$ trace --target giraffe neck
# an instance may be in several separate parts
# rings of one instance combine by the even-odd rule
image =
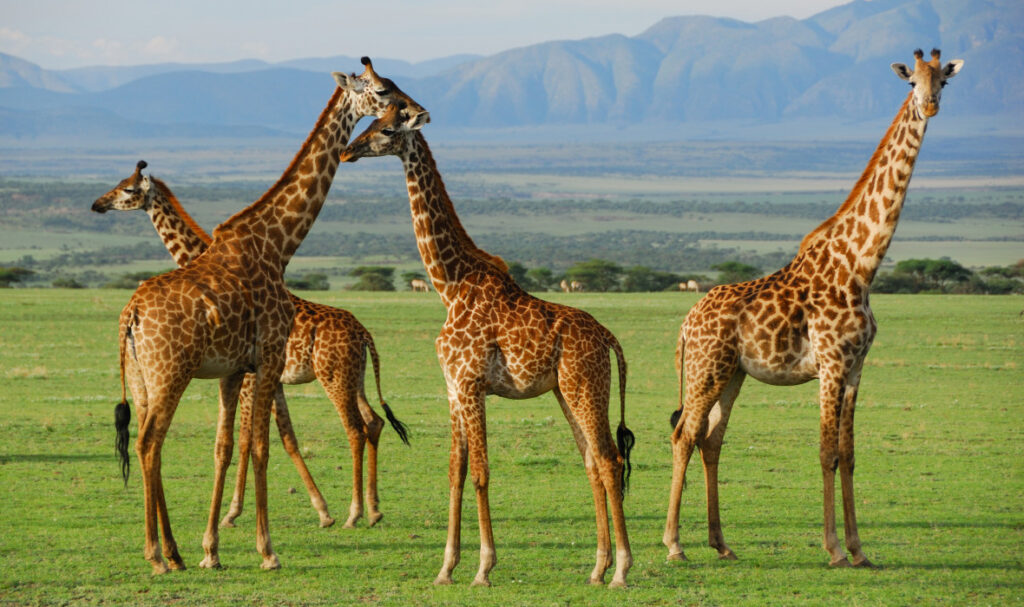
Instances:
[[[179,267],[184,267],[206,250],[212,238],[193,219],[184,209],[165,183],[155,178],[151,180],[156,189],[147,211],[154,227],[165,246]]]
[[[477,247],[460,222],[425,139],[418,131],[407,136],[407,144],[400,155],[405,172],[414,230],[418,248],[426,270],[435,289],[440,295],[446,306],[456,297],[461,283],[470,273],[482,271],[496,271],[507,272],[507,267],[501,259],[490,255]]]
[[[281,273],[307,234],[324,203],[339,163],[340,153],[347,144],[352,131],[361,115],[356,109],[353,97],[338,87],[303,145],[281,177],[261,198],[227,220],[214,230],[215,241],[224,236],[230,240],[249,239],[253,252],[261,258],[255,261],[278,267]]]
[[[902,106],[848,197],[835,214],[807,236],[801,244],[800,253],[804,253],[815,247],[824,247],[828,254],[860,278],[866,286],[870,284],[890,245],[905,199],[907,190],[927,125],[927,120],[914,109],[911,94]],[[820,260],[817,265],[824,267],[828,265],[828,261]]]

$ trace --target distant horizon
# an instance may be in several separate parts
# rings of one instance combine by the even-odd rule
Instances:
[[[22,59],[51,71],[91,67],[122,67],[166,63],[226,63],[254,59],[273,64],[308,58],[367,55],[416,63],[462,54],[486,56],[551,40],[577,40],[616,34],[634,37],[667,17],[698,16],[729,18],[752,23],[776,17],[803,19],[850,2],[842,0],[784,0],[771,4],[745,0],[721,0],[712,5],[694,0],[634,0],[628,8],[608,0],[522,0],[514,6],[480,6],[472,0],[434,0],[428,6],[408,0],[386,3],[383,19],[357,5],[340,7],[326,0],[313,0],[292,6],[267,1],[210,3],[198,0],[182,0],[172,5],[145,6],[123,0],[98,3],[82,0],[0,0],[5,22],[0,28],[0,52]]]

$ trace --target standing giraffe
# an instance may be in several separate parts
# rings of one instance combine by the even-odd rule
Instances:
[[[588,581],[599,585],[612,561],[607,505],[610,500],[616,539],[616,569],[611,586],[624,586],[632,560],[622,506],[633,436],[624,424],[626,364],[617,339],[587,312],[537,299],[518,287],[502,260],[478,248],[461,225],[418,124],[403,121],[399,106],[394,106],[349,145],[341,160],[351,162],[366,156],[396,155],[403,161],[417,246],[432,284],[447,308],[447,319],[435,345],[448,388],[452,437],[449,468],[450,500],[448,533],[444,562],[434,584],[450,584],[452,571],[459,561],[462,493],[468,464],[476,492],[480,535],[480,564],[473,585],[490,585],[489,574],[496,562],[488,496],[489,480],[485,420],[485,399],[488,394],[523,400],[552,390],[569,423],[583,459],[593,493],[598,537],[596,564]],[[618,450],[609,428],[608,409],[611,378],[609,350],[615,351],[618,363],[621,420],[618,429]]]
[[[892,64],[893,70],[913,87],[848,198],[833,215],[804,238],[794,259],[775,274],[753,281],[716,287],[693,307],[682,324],[678,341],[676,364],[680,379],[680,404],[672,416],[673,475],[663,542],[669,549],[668,559],[685,559],[678,537],[679,509],[686,468],[695,446],[699,448],[705,475],[710,544],[722,558],[735,559],[722,534],[718,506],[717,475],[720,451],[731,409],[746,375],[772,385],[793,385],[820,379],[820,461],[824,484],[824,548],[830,553],[832,566],[851,566],[840,544],[835,523],[835,470],[840,471],[846,544],[854,566],[872,566],[861,548],[856,522],[853,489],[854,451],[854,409],[863,363],[878,328],[868,303],[869,287],[893,236],[928,120],[938,112],[942,86],[962,68],[960,59],[941,66],[937,49],[928,63],[918,49],[913,71],[903,64]]]
[[[363,495],[362,472],[364,445],[369,445],[367,458],[369,467],[366,501],[371,526],[381,519],[377,486],[377,448],[384,421],[370,406],[365,396],[364,383],[367,351],[372,363],[379,402],[392,426],[407,445],[406,428],[396,418],[381,395],[378,356],[370,332],[348,311],[308,301],[289,293],[296,312],[286,348],[286,361],[280,383],[294,385],[319,380],[336,408],[348,435],[353,463],[352,501],[345,527],[350,529],[363,514]],[[112,209],[121,211],[142,210],[148,214],[156,231],[179,267],[184,267],[206,250],[211,238],[184,209],[163,181],[141,174],[147,163],[139,160],[135,172],[94,202],[91,210],[102,213]],[[283,389],[279,384],[275,392],[274,414],[284,446],[303,480],[323,528],[333,524],[325,501],[304,462],[292,427]],[[241,389],[242,416],[238,476],[231,505],[220,525],[232,527],[242,508],[249,455],[253,375],[247,375]],[[347,140],[351,133],[342,133]]]
[[[378,114],[391,100],[400,100],[410,121],[424,119],[428,114],[387,80],[376,77],[367,58],[362,76],[334,73],[338,86],[308,137],[280,179],[261,198],[217,227],[206,251],[187,266],[142,282],[120,314],[119,329],[122,399],[115,409],[116,443],[127,482],[129,407],[124,393],[126,382],[132,388],[140,431],[136,445],[143,476],[146,539],[144,553],[156,573],[185,568],[171,532],[161,476],[161,448],[182,393],[193,378],[220,378],[220,398],[215,458],[215,477],[208,522],[203,541],[205,556],[199,567],[220,567],[217,526],[226,471],[231,459],[235,410],[244,375],[253,372],[252,455],[255,480],[257,549],[265,569],[279,568],[279,561],[271,546],[268,529],[266,472],[268,457],[268,430],[271,407],[285,364],[285,349],[295,309],[283,282],[284,269],[312,225],[325,200],[346,141],[343,136],[361,116]],[[158,551],[158,523],[163,537],[163,556]]]

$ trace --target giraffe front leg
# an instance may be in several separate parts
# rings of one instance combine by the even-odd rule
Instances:
[[[447,585],[452,583],[452,572],[459,562],[461,549],[461,509],[464,483],[467,471],[468,455],[468,447],[461,421],[452,414],[452,440],[450,452],[449,471],[450,499],[447,538],[442,567],[434,582],[435,585]]]
[[[820,449],[819,454],[823,480],[823,547],[830,555],[830,567],[846,567],[851,566],[837,536],[835,512],[835,473],[839,463],[838,444],[838,430],[841,398],[840,385],[834,379],[822,377],[820,385]]]
[[[480,559],[478,571],[472,583],[475,586],[490,586],[489,573],[497,563],[489,505],[489,466],[487,453],[486,430],[483,395],[479,395],[477,401],[465,416],[464,423],[469,451],[469,467],[476,494],[480,537]]]
[[[219,535],[217,523],[219,518],[226,472],[231,460],[233,449],[234,420],[237,406],[239,393],[244,376],[239,374],[220,380],[220,397],[219,416],[215,450],[215,475],[207,528],[203,538],[204,558],[198,565],[202,568],[220,568],[219,553]]]
[[[232,528],[236,526],[235,521],[243,512],[248,469],[251,456],[252,413],[255,374],[247,374],[243,381],[239,396],[240,419],[239,424],[239,458],[233,495],[228,511],[220,522],[220,526],[226,528]]]
[[[844,402],[840,415],[839,440],[839,469],[844,511],[844,531],[846,542],[846,547],[850,554],[851,564],[855,567],[874,568],[873,564],[863,553],[856,520],[853,480],[854,464],[854,416],[859,379],[859,372],[856,379],[849,382],[844,395]]]
[[[273,413],[283,446],[293,463],[305,486],[312,505],[318,514],[321,528],[327,528],[334,524],[334,520],[329,514],[326,502],[307,467],[301,453],[291,420],[282,385],[278,382],[274,394],[274,404]]]

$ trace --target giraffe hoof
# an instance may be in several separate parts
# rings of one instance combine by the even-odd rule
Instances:
[[[855,560],[852,564],[853,567],[866,568],[870,569],[874,569],[879,568],[872,563],[865,557],[861,557],[859,560]]]
[[[383,513],[378,512],[374,513],[371,513],[368,518],[368,526],[372,527],[376,525],[383,517]]]
[[[158,561],[153,561],[151,562],[153,570],[152,571],[152,575],[162,575],[168,573],[169,569],[166,563],[162,560]]]
[[[627,587],[627,583],[623,580],[614,580],[608,584],[608,588],[623,588]]]
[[[604,580],[602,578],[588,577],[586,584],[594,586],[599,586],[604,585]]]
[[[738,560],[738,558],[734,552],[730,549],[726,549],[725,551],[719,553],[719,560]]]
[[[233,528],[236,526],[232,517],[225,516],[220,523],[220,528]]]
[[[218,557],[214,556],[207,556],[200,562],[199,567],[206,569],[221,569],[222,567]]]
[[[684,561],[688,559],[682,551],[677,553],[672,553],[668,554],[667,559],[669,561]]]
[[[261,569],[266,570],[273,570],[280,569],[281,565],[279,560],[276,554],[272,554],[268,557],[264,557],[261,565]]]
[[[170,570],[186,570],[187,568],[179,555],[178,557],[174,558],[174,557],[170,558],[168,562],[168,566]]]
[[[844,557],[836,561],[830,562],[830,567],[839,568],[847,568],[852,566],[846,557]]]
[[[335,521],[331,516],[322,517],[319,524],[320,528],[328,528],[334,525]]]
[[[445,576],[439,575],[433,582],[434,585],[441,586],[451,585],[454,582],[450,576]]]
[[[491,587],[491,582],[485,577],[482,578],[478,576],[472,581],[471,586]]]

